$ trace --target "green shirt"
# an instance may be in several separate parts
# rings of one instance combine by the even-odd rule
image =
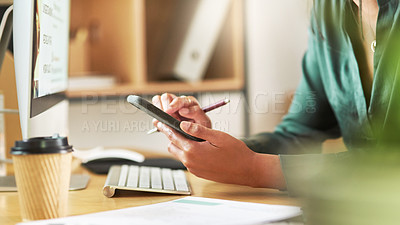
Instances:
[[[357,61],[355,52],[359,51],[362,46],[358,12],[358,7],[350,0],[316,0],[311,18],[311,24],[309,46],[302,63],[303,77],[297,90],[288,114],[284,118],[273,133],[262,133],[243,140],[251,149],[257,152],[275,154],[280,154],[281,163],[289,192],[292,191],[296,179],[308,179],[315,172],[303,169],[309,164],[320,164],[327,160],[339,160],[354,152],[364,152],[371,149],[375,151],[387,150],[391,146],[400,145],[400,13],[399,0],[377,0],[380,8],[377,24],[376,51],[374,57],[374,75],[371,96],[364,94],[359,65]],[[349,153],[329,154],[308,154],[321,152],[321,145],[325,140],[342,136]],[[299,176],[299,170],[304,172]]]

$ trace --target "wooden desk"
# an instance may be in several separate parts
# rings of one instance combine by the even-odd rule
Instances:
[[[181,198],[182,196],[127,191],[117,193],[115,197],[111,198],[105,197],[102,193],[102,189],[106,179],[106,175],[98,175],[91,173],[81,167],[79,172],[90,174],[91,178],[87,188],[83,190],[69,192],[69,215],[78,215],[103,211],[144,205],[163,202]],[[192,196],[251,202],[272,204],[291,205],[297,205],[296,200],[288,197],[286,193],[277,190],[269,189],[261,189],[234,185],[222,184],[198,178],[191,174],[187,174],[194,194]],[[2,192],[0,195],[0,225],[13,225],[21,221],[19,204],[17,192]]]

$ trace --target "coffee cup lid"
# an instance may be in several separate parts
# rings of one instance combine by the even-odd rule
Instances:
[[[57,136],[42,137],[36,137],[18,141],[15,142],[15,146],[11,148],[11,154],[16,155],[39,154],[63,153],[73,152],[72,146],[68,144],[68,140],[67,137],[61,137]]]

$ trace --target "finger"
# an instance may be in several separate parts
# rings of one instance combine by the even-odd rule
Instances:
[[[154,127],[157,127],[157,123],[160,122],[156,119],[152,119],[152,125],[153,123]]]
[[[198,101],[192,96],[183,96],[173,99],[173,100],[166,111],[168,113],[173,113],[183,108],[187,108],[191,107],[195,105],[199,105]]]
[[[188,151],[191,147],[190,140],[184,137],[176,131],[168,126],[160,122],[156,124],[158,125],[157,126],[158,130],[166,135],[166,136],[170,141],[181,149],[185,151]]]
[[[154,105],[162,110],[163,110],[161,103],[161,96],[159,95],[155,95],[154,97],[153,95],[152,101],[153,105]],[[156,127],[156,125],[158,122],[158,120],[154,119],[153,118],[152,122],[155,127]]]
[[[161,97],[160,95],[156,95],[152,98],[152,102],[154,105],[162,110],[163,110],[163,108],[161,102]]]
[[[174,144],[171,142],[170,141],[168,148],[168,150],[173,156],[184,164],[186,163],[185,155],[183,151]]]
[[[187,118],[191,119],[196,123],[202,124],[203,126],[207,127],[211,127],[211,121],[207,115],[205,113],[200,107],[199,105],[194,105],[194,106],[187,108],[183,108],[179,110],[179,114],[184,117]]]
[[[226,134],[226,133],[208,128],[199,124],[193,123],[186,121],[182,121],[180,125],[181,129],[185,132],[191,135],[205,140],[209,142],[213,145],[219,147],[217,146],[221,146],[225,143],[223,141],[225,136],[229,134]]]
[[[170,103],[173,101],[174,97],[173,95],[168,93],[165,93],[161,95],[161,103],[163,107],[163,110],[166,111],[167,111],[170,106]]]

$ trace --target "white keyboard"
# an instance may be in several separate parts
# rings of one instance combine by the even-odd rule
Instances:
[[[108,197],[114,196],[116,189],[152,192],[176,194],[189,195],[192,193],[186,177],[184,170],[173,170],[166,168],[129,165],[115,165],[110,168],[105,185],[103,189],[103,194]]]

